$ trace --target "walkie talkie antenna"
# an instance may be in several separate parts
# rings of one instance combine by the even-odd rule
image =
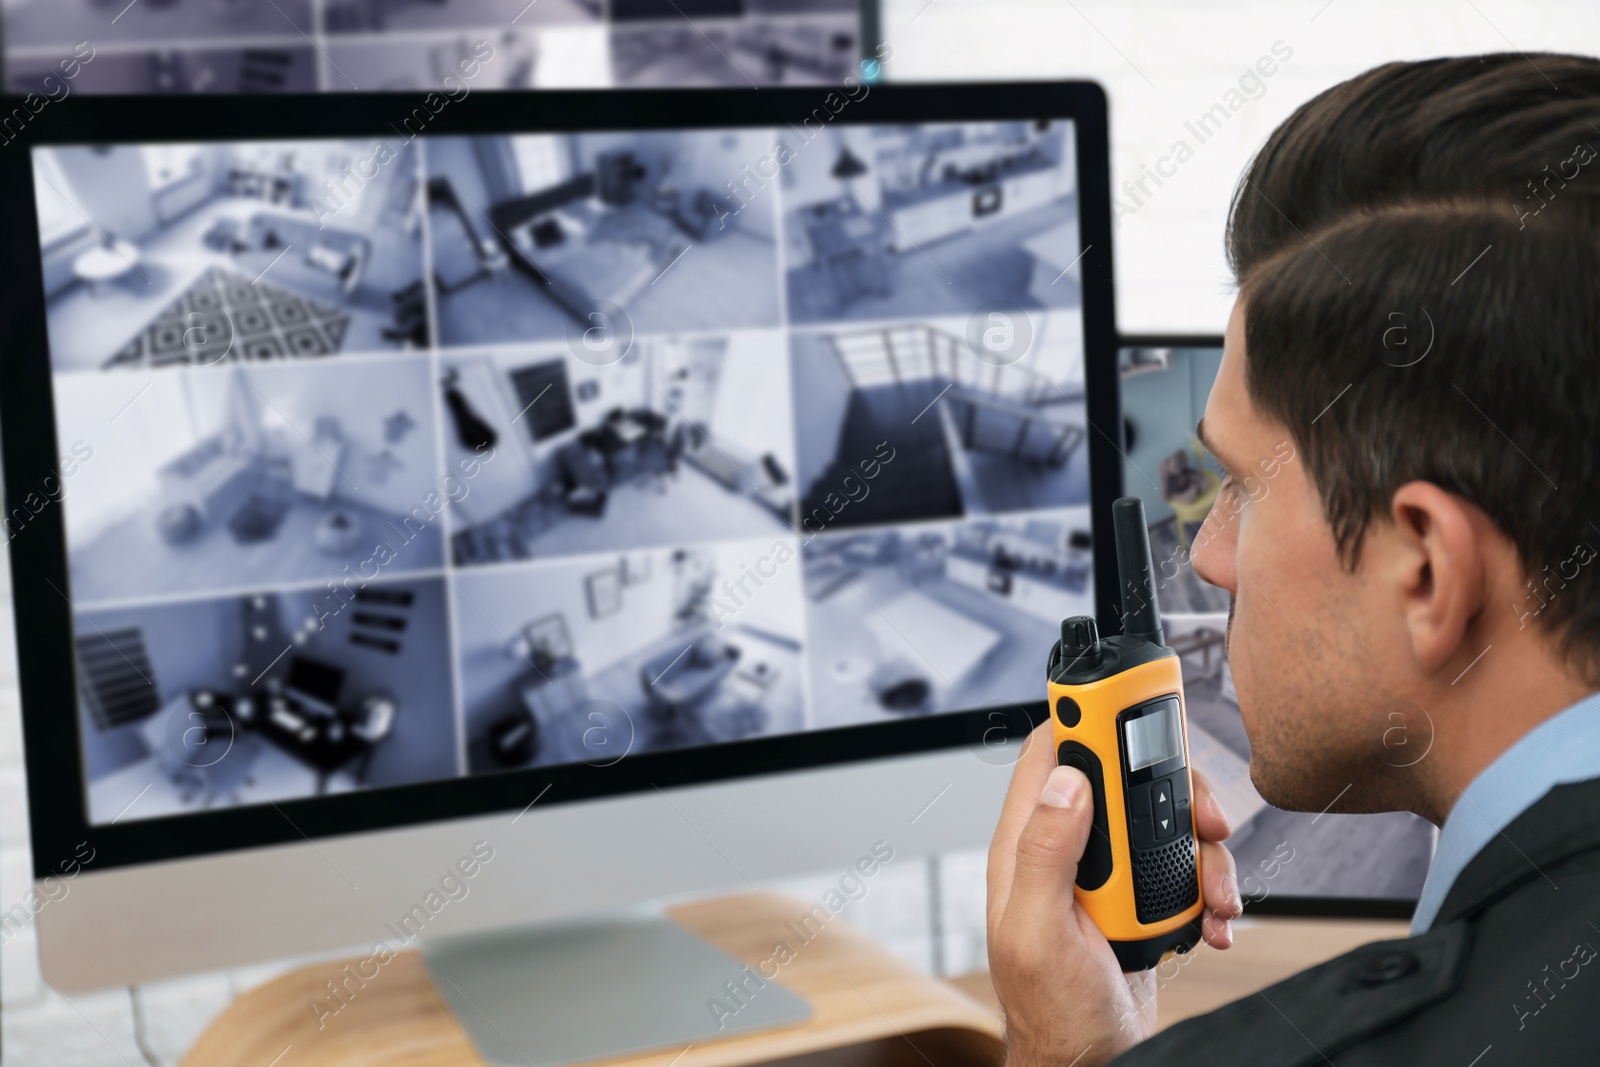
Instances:
[[[1123,633],[1126,637],[1143,640],[1158,645],[1165,644],[1158,606],[1146,520],[1142,501],[1137,496],[1126,496],[1113,501],[1112,510],[1116,555],[1119,575]]]

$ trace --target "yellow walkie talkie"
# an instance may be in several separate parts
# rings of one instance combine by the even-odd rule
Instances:
[[[1100,638],[1092,616],[1075,616],[1062,621],[1061,639],[1052,649],[1048,669],[1048,697],[1058,764],[1078,767],[1090,781],[1093,794],[1093,825],[1076,877],[1075,898],[1107,938],[1124,972],[1153,968],[1168,951],[1188,952],[1200,939],[1202,902],[1192,808],[1180,659],[1165,643],[1158,609],[1144,508],[1138,497],[1122,497],[1112,504],[1115,547],[1120,580],[1123,634]]]

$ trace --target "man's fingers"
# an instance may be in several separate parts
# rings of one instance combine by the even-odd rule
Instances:
[[[1091,828],[1092,796],[1085,777],[1071,768],[1057,771],[1051,726],[1048,720],[1034,731],[1017,763],[988,856],[988,924],[991,939],[1014,898],[1020,910],[1042,916],[1039,921],[1057,922],[1070,909],[1062,907],[1063,898],[1070,904],[1071,886]],[[1219,843],[1231,835],[1231,826],[1203,772],[1191,770],[1204,904],[1203,937],[1215,947],[1226,948],[1232,943],[1231,921],[1243,912],[1233,856]],[[1075,781],[1081,784],[1081,793],[1062,784]]]
[[[1231,921],[1242,914],[1242,900],[1240,896],[1234,859],[1225,846],[1213,841],[1202,841],[1199,847],[1200,876],[1204,907],[1202,932],[1207,943],[1217,948],[1225,948],[1232,944]]]
[[[1229,948],[1233,942],[1231,921],[1242,913],[1242,901],[1240,896],[1234,859],[1222,842],[1231,835],[1231,827],[1205,775],[1197,769],[1191,769],[1195,826],[1199,842],[1199,860],[1203,901],[1202,936],[1206,943],[1217,949]]]
[[[1058,767],[1050,771],[1034,803],[1033,811],[1017,840],[1009,898],[1004,908],[1004,924],[1030,931],[1030,940],[1039,945],[1067,945],[1077,938],[1078,926],[1074,917],[1073,884],[1092,824],[1093,798],[1088,779],[1076,768]]]
[[[1022,754],[1013,769],[1013,775],[988,855],[987,876],[988,924],[991,937],[1009,896],[1015,862],[1017,841],[1033,813],[1050,772],[1056,764],[1051,726],[1047,719],[1026,738]]]
[[[1221,919],[1211,912],[1207,911],[1202,914],[1202,937],[1206,944],[1216,949],[1226,949],[1232,946],[1233,940],[1231,921]]]
[[[1194,814],[1197,834],[1202,841],[1225,841],[1231,834],[1231,826],[1204,774],[1197,769],[1191,769],[1191,776],[1194,798]]]

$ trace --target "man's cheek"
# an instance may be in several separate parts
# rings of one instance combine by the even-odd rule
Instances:
[[[1228,669],[1231,675],[1242,724],[1250,741],[1252,774],[1274,764],[1271,721],[1273,715],[1273,701],[1270,694],[1263,691],[1253,659],[1248,650],[1251,646],[1247,625],[1242,626],[1236,621],[1235,634],[1228,656]]]

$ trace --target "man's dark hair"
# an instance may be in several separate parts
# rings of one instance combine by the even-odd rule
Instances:
[[[1586,678],[1600,682],[1600,559],[1600,181],[1600,59],[1544,54],[1511,54],[1387,64],[1339,85],[1305,104],[1273,133],[1235,190],[1228,230],[1228,254],[1245,299],[1246,382],[1255,406],[1287,428],[1306,462],[1347,566],[1356,566],[1368,524],[1388,516],[1393,492],[1412,479],[1431,482],[1481,507],[1517,547],[1532,585],[1525,603],[1489,606],[1536,617]]]

